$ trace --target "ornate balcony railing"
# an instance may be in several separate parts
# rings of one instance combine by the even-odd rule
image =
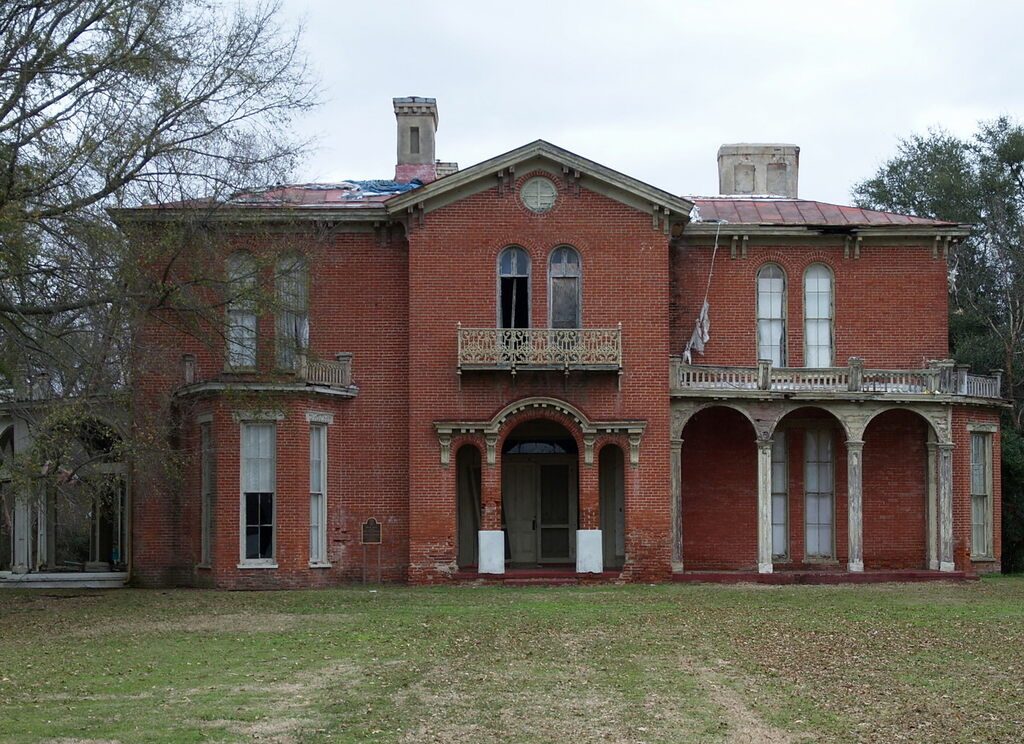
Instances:
[[[775,368],[766,360],[761,360],[756,367],[685,365],[679,357],[673,357],[671,379],[673,393],[698,395],[733,391],[740,395],[756,395],[768,392],[791,393],[862,393],[919,396],[952,395],[979,398],[1000,399],[1001,373],[998,369],[989,375],[971,374],[966,365],[956,365],[951,359],[930,362],[928,367],[919,369],[866,369],[861,358],[851,357],[847,367],[816,368]]]
[[[622,371],[621,327],[596,329],[559,329],[531,328],[527,329],[463,328],[460,323],[457,330],[458,344],[458,370],[510,370],[514,375],[517,370],[537,370],[554,369],[561,370]]]

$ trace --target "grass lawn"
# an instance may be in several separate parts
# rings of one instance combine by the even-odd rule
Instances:
[[[438,741],[784,742],[789,741],[1021,741],[1024,736],[1024,579],[997,577],[974,583],[822,587],[700,586],[691,585],[546,588],[447,587],[443,588],[365,587],[315,592],[225,593],[200,591],[0,592],[0,740],[7,741]]]

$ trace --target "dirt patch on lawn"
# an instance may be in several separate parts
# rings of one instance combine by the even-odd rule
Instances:
[[[682,668],[696,679],[697,685],[722,712],[723,722],[727,728],[726,741],[737,744],[790,744],[808,739],[807,737],[792,734],[769,724],[750,708],[740,694],[726,683],[720,675],[707,667],[700,666],[691,659],[685,658],[681,662]]]

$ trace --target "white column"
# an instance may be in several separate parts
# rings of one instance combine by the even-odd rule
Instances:
[[[32,568],[30,565],[32,536],[31,531],[32,517],[31,519],[32,507],[31,499],[23,493],[15,495],[14,508],[13,560],[12,571],[16,573],[26,573]]]
[[[938,544],[936,531],[937,513],[937,483],[936,479],[937,453],[935,441],[928,441],[927,446],[927,500],[926,505],[927,527],[926,531],[927,539],[927,561],[929,570],[939,570]]]
[[[682,439],[673,439],[670,444],[671,462],[671,510],[672,568],[673,572],[680,572],[684,570],[683,561],[682,538],[682,487],[681,482],[682,472],[681,455]]]
[[[758,572],[763,573],[772,573],[773,569],[772,558],[772,527],[771,470],[772,440],[758,440],[757,444],[758,502],[758,522],[757,526],[758,544]]]
[[[504,555],[505,551],[504,534],[503,530],[479,530],[478,535],[478,572],[482,574],[503,574],[505,570],[505,564]]]
[[[938,495],[939,517],[939,571],[950,572],[955,570],[953,551],[953,504],[952,481],[952,443],[940,443],[936,444],[938,456]]]
[[[848,572],[863,572],[863,546],[862,461],[864,442],[860,440],[851,440],[846,442],[848,471],[847,475],[848,533]]]

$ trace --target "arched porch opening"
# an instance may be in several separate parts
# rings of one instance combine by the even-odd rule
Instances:
[[[827,409],[807,405],[788,412],[777,423],[771,437],[771,505],[772,563],[775,570],[797,569],[801,570],[838,568],[849,560],[847,432],[839,418]]]
[[[929,458],[929,443],[935,440],[929,421],[915,412],[905,409],[889,409],[878,414],[869,421],[864,433],[863,505],[863,524],[864,564],[866,569],[921,569],[929,567],[929,534],[934,536],[936,528],[935,489],[929,489],[929,469],[934,470],[934,454]]]
[[[756,568],[758,523],[757,498],[757,459],[756,434],[752,423],[745,415],[730,407],[716,405],[698,410],[682,428],[681,492],[682,558],[687,570],[736,570]]]
[[[481,454],[478,448],[469,443],[459,448],[456,455],[457,540],[457,565],[461,568],[478,565],[478,534],[481,522]]]
[[[579,448],[575,437],[561,423],[540,417],[522,422],[509,432],[502,444],[501,484],[502,528],[505,534],[506,563],[512,568],[533,568],[541,566],[564,566],[576,563],[577,531],[579,524]]]
[[[605,570],[622,568],[625,561],[625,458],[623,450],[616,444],[608,444],[601,448],[598,459],[599,473],[600,527],[602,532],[603,564]]]

